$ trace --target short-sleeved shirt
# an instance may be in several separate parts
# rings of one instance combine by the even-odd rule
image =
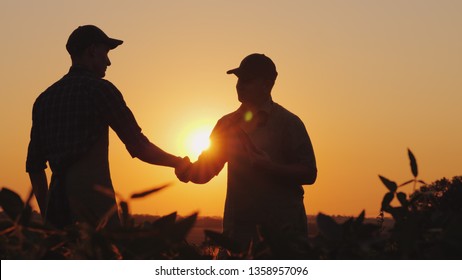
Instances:
[[[304,192],[302,186],[297,183],[260,169],[253,167],[246,156],[246,149],[243,143],[248,140],[242,138],[247,136],[256,148],[267,153],[274,162],[282,164],[305,164],[316,171],[316,162],[311,140],[303,123],[300,118],[280,105],[270,101],[257,112],[251,112],[242,106],[236,111],[221,118],[217,123],[211,134],[211,147],[198,158],[206,169],[213,173],[218,174],[226,162],[228,163],[228,175],[227,190],[224,214],[224,231],[232,231],[234,227],[272,223],[282,227],[286,223],[306,230],[306,216],[303,201]]]

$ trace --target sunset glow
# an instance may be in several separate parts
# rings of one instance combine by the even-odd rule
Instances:
[[[461,175],[462,137],[460,110],[462,103],[461,67],[462,63],[462,1],[431,0],[391,1],[266,1],[110,1],[62,1],[3,1],[0,10],[0,33],[5,39],[0,46],[1,100],[0,105],[1,137],[0,185],[13,189],[26,199],[32,186],[24,167],[32,122],[32,107],[39,94],[67,73],[71,64],[65,45],[70,34],[78,25],[95,24],[111,37],[123,40],[123,44],[108,53],[111,63],[104,77],[119,89],[142,130],[152,143],[175,156],[189,156],[193,162],[209,144],[208,139],[213,128],[220,118],[240,107],[236,91],[237,76],[225,74],[227,70],[236,68],[245,56],[257,52],[269,56],[275,63],[279,74],[272,92],[273,100],[298,116],[304,123],[311,139],[317,160],[318,178],[314,185],[304,187],[304,202],[308,214],[358,215],[364,209],[367,216],[378,216],[381,202],[387,190],[379,180],[378,174],[400,183],[411,179],[407,147],[415,154],[419,167],[419,178],[427,182]],[[115,190],[124,197],[152,186],[172,182],[171,187],[130,205],[132,213],[163,215],[176,211],[182,216],[196,211],[205,216],[223,216],[226,190],[227,167],[205,185],[179,182],[172,168],[147,164],[131,156],[117,134],[110,130],[109,160],[111,177]]]
[[[209,147],[210,143],[210,139],[209,138],[211,130],[211,128],[207,127],[203,126],[205,127],[200,127],[191,131],[185,140],[185,143],[188,156],[192,159],[197,159],[200,154]]]

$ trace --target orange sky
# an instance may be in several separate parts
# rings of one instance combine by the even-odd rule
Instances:
[[[80,1],[69,4],[62,1],[23,1],[3,0],[0,5],[0,50],[1,138],[0,185],[12,188],[25,197],[31,187],[24,167],[29,136],[32,104],[39,93],[67,72],[70,62],[64,46],[68,36],[79,25],[95,23],[111,36],[125,40],[124,44],[110,53],[112,64],[105,77],[120,89],[146,135],[157,145],[170,152],[183,156],[191,153],[188,142],[196,130],[211,129],[218,118],[239,107],[235,91],[236,78],[224,72],[238,65],[243,57],[254,52],[264,53],[273,59],[280,73],[273,92],[273,99],[299,116],[304,121],[312,140],[318,162],[319,176],[315,185],[306,187],[305,205],[309,214],[318,213],[356,215],[365,209],[368,216],[377,216],[385,189],[377,178],[379,174],[402,183],[411,178],[406,149],[411,148],[417,158],[422,179],[430,182],[440,178],[461,175],[462,137],[460,110],[462,103],[462,35],[461,1],[228,1]],[[175,184],[160,193],[130,204],[134,213],[163,214],[175,211],[185,215],[197,210],[203,215],[222,216],[226,186],[226,170],[206,185],[185,184],[178,182],[171,169],[146,164],[131,158],[119,139],[111,132],[110,159],[113,182],[117,192],[126,198],[133,192],[170,182]]]

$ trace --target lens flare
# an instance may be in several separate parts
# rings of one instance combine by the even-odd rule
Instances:
[[[246,111],[248,112],[245,112],[244,116],[244,120],[247,122],[250,122],[251,121],[253,117],[253,113],[250,111]]]

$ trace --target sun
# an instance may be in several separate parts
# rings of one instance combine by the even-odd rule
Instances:
[[[212,128],[210,125],[202,125],[204,126],[197,127],[191,130],[186,136],[184,140],[185,142],[185,146],[187,155],[189,156],[191,160],[196,160],[203,151],[208,149],[210,145],[210,139],[209,139]]]

